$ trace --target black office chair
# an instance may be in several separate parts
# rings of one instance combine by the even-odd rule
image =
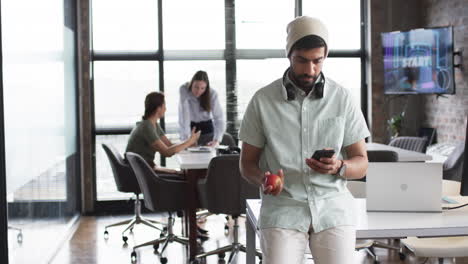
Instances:
[[[246,212],[246,199],[259,199],[259,190],[245,181],[241,176],[239,169],[239,155],[222,155],[216,157],[211,160],[208,169],[207,177],[199,181],[198,186],[198,191],[202,208],[207,208],[211,213],[218,214],[229,214],[234,219],[233,236],[233,240],[232,244],[219,248],[215,250],[197,255],[196,260],[204,257],[216,254],[223,258],[226,252],[231,252],[228,261],[229,264],[240,251],[246,252],[246,247],[239,242],[238,231],[238,217]],[[261,253],[257,250],[256,255],[261,258]]]
[[[220,145],[235,146],[237,146],[235,141],[232,135],[226,132],[227,133],[224,133],[223,137],[220,143]],[[198,141],[198,145],[205,145],[212,140],[213,136],[212,132],[211,134],[207,134],[201,135]]]
[[[221,143],[221,145],[226,145],[232,147],[238,146],[237,145],[232,135],[226,132],[227,133],[224,133]]]
[[[388,243],[388,244],[373,240],[369,240],[361,241],[358,240],[356,244],[356,250],[363,250],[374,259],[374,263],[378,263],[378,258],[375,252],[374,248],[383,248],[391,250],[398,250],[400,259],[404,260],[406,256],[402,253],[402,249],[397,246],[393,246]],[[394,151],[386,150],[368,150],[367,153],[369,162],[398,162],[398,153]],[[352,182],[348,182],[348,187],[355,198],[365,198],[365,183],[361,182]],[[352,187],[350,185],[360,185]]]
[[[425,153],[428,145],[428,140],[427,138],[419,137],[396,137],[390,141],[388,145],[404,149],[418,152]]]
[[[418,136],[418,137],[427,138],[428,141],[427,144],[429,146],[436,142],[436,137],[437,131],[436,133],[436,128],[430,128],[422,127],[419,129]]]
[[[128,237],[124,234],[129,229],[131,233],[136,224],[143,224],[152,228],[165,232],[165,225],[167,224],[154,220],[146,219],[141,216],[141,202],[140,198],[141,191],[135,175],[133,171],[117,150],[111,144],[102,144],[102,146],[109,159],[118,191],[129,193],[134,193],[136,197],[134,205],[134,216],[130,219],[109,225],[105,226],[104,235],[106,240],[109,234],[107,228],[117,226],[126,225],[125,229],[122,232],[122,239],[126,244]],[[153,224],[162,224],[163,228],[159,227]]]
[[[180,236],[176,236],[173,232],[174,219],[172,213],[185,209],[189,198],[188,193],[188,182],[180,180],[176,178],[172,179],[159,177],[156,173],[140,155],[131,152],[127,152],[126,157],[131,167],[135,173],[137,180],[145,198],[145,207],[154,212],[163,211],[167,211],[169,215],[167,227],[167,233],[159,238],[140,245],[134,246],[131,255],[132,264],[137,258],[136,249],[144,246],[153,245],[156,252],[160,243],[164,243],[160,255],[160,262],[164,264],[168,261],[166,257],[161,257],[169,243],[176,242],[180,243],[184,245],[188,244],[189,240],[188,238]]]
[[[230,147],[225,150],[220,149],[218,150],[220,154],[224,154],[231,153],[235,151],[237,151],[237,153],[240,153],[240,149],[238,148],[236,143],[232,135],[226,132],[223,136],[222,140],[219,145],[224,145]],[[206,217],[210,216],[212,214],[207,211],[209,210],[201,210],[196,213],[197,221],[205,221]],[[207,138],[205,134],[204,136],[199,138],[199,144],[205,143],[203,144],[205,144],[211,140],[213,134],[209,134]],[[228,226],[229,225],[225,224],[225,232],[228,232]]]

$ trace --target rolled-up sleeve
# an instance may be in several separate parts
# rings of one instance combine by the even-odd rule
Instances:
[[[345,128],[346,132],[343,141],[343,146],[345,147],[353,144],[357,142],[370,136],[370,132],[369,131],[362,112],[357,106],[352,99],[352,98],[348,93],[347,107],[345,113]]]
[[[188,99],[186,90],[187,88],[187,84],[185,84],[180,87],[179,91],[180,99],[178,109],[178,117],[179,131],[179,135],[181,140],[185,140],[189,138],[191,133],[190,128],[190,115],[189,110]]]
[[[254,96],[254,97],[249,103],[240,126],[239,135],[240,140],[254,146],[259,148],[263,148],[266,140],[265,137],[262,121],[260,114],[258,102],[258,96]]]
[[[211,98],[212,111],[213,119],[214,132],[213,139],[219,141],[217,142],[221,142],[224,133],[226,128],[226,124],[225,119],[219,100],[217,93],[213,90],[213,92]]]

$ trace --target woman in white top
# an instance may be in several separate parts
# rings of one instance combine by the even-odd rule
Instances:
[[[205,71],[197,71],[190,82],[183,84],[180,88],[180,96],[179,111],[178,115],[179,119],[179,131],[181,140],[185,140],[190,137],[192,128],[196,127],[196,131],[201,131],[201,135],[198,144],[201,145],[216,146],[221,142],[226,128],[225,120],[218,97],[217,92],[210,87],[208,76]]]

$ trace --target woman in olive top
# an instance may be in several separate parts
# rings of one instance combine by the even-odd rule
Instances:
[[[180,172],[175,170],[156,166],[154,161],[155,153],[158,152],[165,157],[169,157],[196,143],[200,136],[200,132],[197,132],[193,129],[187,140],[179,144],[174,144],[166,137],[164,132],[157,121],[164,116],[166,109],[164,94],[157,92],[152,92],[147,95],[145,99],[145,112],[142,121],[137,122],[136,126],[132,131],[129,138],[126,150],[126,152],[133,152],[138,154],[157,172],[161,174],[180,174]]]
[[[216,90],[211,89],[207,73],[204,71],[197,71],[193,76],[191,81],[184,84],[179,89],[180,95],[179,112],[178,116],[179,120],[179,129],[181,141],[187,139],[190,135],[191,129],[196,128],[196,131],[201,131],[201,136],[198,143],[200,145],[216,146],[222,141],[226,126],[225,120]]]

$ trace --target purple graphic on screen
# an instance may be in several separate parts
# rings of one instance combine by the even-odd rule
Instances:
[[[382,33],[384,76],[384,88],[386,94],[415,94],[424,93],[453,94],[455,89],[453,81],[453,36],[451,27],[443,27],[445,28],[422,29],[418,29],[405,32],[398,32]]]

